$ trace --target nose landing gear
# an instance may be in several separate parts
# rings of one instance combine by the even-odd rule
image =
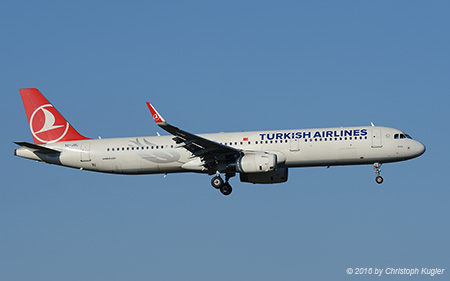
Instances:
[[[230,195],[232,192],[232,188],[228,181],[230,181],[228,180],[236,174],[232,174],[228,173],[226,175],[226,179],[225,181],[221,178],[220,173],[217,173],[217,175],[211,179],[211,184],[214,188],[219,189],[222,194],[226,196]]]
[[[380,176],[381,171],[381,167],[382,163],[381,163],[375,162],[377,163],[374,163],[375,174],[377,175],[376,179],[375,179],[378,184],[384,183],[382,182],[384,181],[383,177]]]

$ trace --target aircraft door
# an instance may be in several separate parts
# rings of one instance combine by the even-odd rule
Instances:
[[[382,146],[381,129],[372,129],[372,148],[381,148]]]
[[[81,144],[81,162],[87,162],[91,161],[90,154],[90,142],[84,142],[82,143]]]

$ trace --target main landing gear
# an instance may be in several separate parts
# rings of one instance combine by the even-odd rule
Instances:
[[[226,174],[226,180],[224,181],[221,177],[219,173],[218,172],[216,176],[212,178],[211,183],[211,184],[214,188],[219,189],[222,194],[226,196],[230,195],[232,192],[232,188],[230,184],[228,182],[231,177],[235,175],[233,174]]]
[[[374,167],[376,175],[377,175],[376,179],[375,179],[378,184],[384,183],[382,182],[384,181],[383,177],[380,176],[381,171],[381,167],[382,163],[380,163],[376,162],[375,164],[374,162]]]

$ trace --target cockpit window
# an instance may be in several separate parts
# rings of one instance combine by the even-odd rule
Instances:
[[[408,134],[395,134],[394,137],[394,139],[406,139],[404,138],[412,139]]]

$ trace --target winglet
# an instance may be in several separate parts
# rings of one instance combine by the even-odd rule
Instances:
[[[167,122],[162,118],[162,117],[156,110],[148,101],[147,104],[147,105],[150,111],[155,122],[159,125]]]

